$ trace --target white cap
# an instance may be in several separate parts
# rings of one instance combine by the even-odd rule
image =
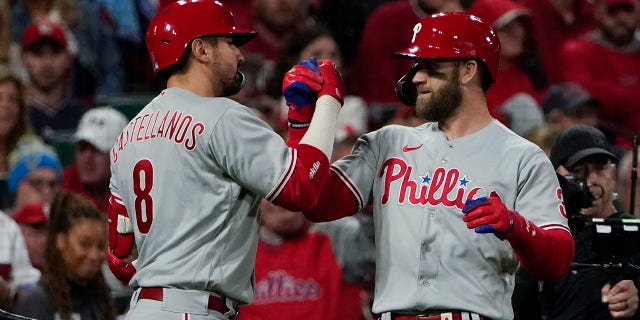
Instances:
[[[104,153],[108,153],[115,142],[117,137],[128,123],[128,119],[120,112],[110,107],[98,107],[89,110],[81,118],[77,129],[74,135],[74,142],[85,141],[89,143]]]

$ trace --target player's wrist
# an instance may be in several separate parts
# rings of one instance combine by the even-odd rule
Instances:
[[[309,128],[302,139],[300,140],[300,144],[309,144],[321,150],[326,155],[328,159],[331,159],[332,152],[337,120],[339,112],[341,106],[338,100],[331,96],[326,95],[319,97],[316,104],[316,108]]]
[[[324,94],[326,95],[321,95],[318,99],[316,103],[316,109],[326,109],[327,111],[328,112],[339,113],[340,109],[342,105],[339,100],[332,96],[332,95]]]
[[[512,222],[509,230],[505,232],[505,236],[501,239],[506,240],[512,240],[524,237],[528,235],[530,236],[533,234],[529,231],[532,230],[533,224],[517,212],[509,209],[510,218]],[[535,235],[535,232],[532,233]]]
[[[508,227],[506,230],[500,231],[496,231],[495,234],[500,240],[504,240],[508,238],[513,232],[514,229],[517,222],[517,216],[521,217],[518,213],[512,210],[507,210],[507,213],[509,221]]]

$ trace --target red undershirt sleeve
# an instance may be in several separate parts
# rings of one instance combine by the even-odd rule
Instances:
[[[535,225],[519,214],[514,214],[515,224],[514,229],[506,239],[510,243],[516,254],[518,259],[523,266],[528,271],[539,278],[545,280],[555,280],[565,275],[568,271],[574,256],[575,245],[572,236],[568,231],[560,229],[552,229],[546,230]]]
[[[319,195],[322,191],[329,172],[329,162],[325,154],[320,150],[310,145],[305,144],[301,144],[295,147],[297,154],[297,161],[295,161],[293,173],[280,193],[273,201],[274,204],[286,208],[291,211],[302,211],[316,206]]]

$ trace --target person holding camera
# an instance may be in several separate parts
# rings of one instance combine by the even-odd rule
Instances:
[[[551,161],[558,173],[561,184],[570,227],[575,243],[575,254],[571,271],[558,281],[552,282],[540,282],[526,274],[518,274],[513,302],[516,319],[569,319],[574,320],[585,319],[640,318],[636,313],[639,299],[637,285],[640,278],[638,273],[630,273],[619,270],[608,270],[596,263],[603,260],[592,250],[593,236],[591,222],[593,218],[634,218],[627,213],[618,211],[614,206],[614,201],[618,198],[615,192],[616,180],[616,164],[618,159],[603,132],[593,127],[585,125],[576,125],[562,131],[553,144],[550,155]],[[624,257],[625,262],[637,265],[638,257]],[[590,268],[578,267],[591,264]],[[531,301],[539,301],[537,305]]]

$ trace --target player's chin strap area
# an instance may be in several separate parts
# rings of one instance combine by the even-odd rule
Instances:
[[[241,83],[240,87],[241,89],[245,87],[247,83],[247,77],[242,72],[238,71],[237,74],[238,72],[239,77],[241,77]]]
[[[401,102],[408,106],[415,106],[417,97],[417,90],[415,85],[412,80],[418,70],[418,65],[416,62],[409,71],[409,72],[402,77],[397,83],[396,89],[396,93]]]

